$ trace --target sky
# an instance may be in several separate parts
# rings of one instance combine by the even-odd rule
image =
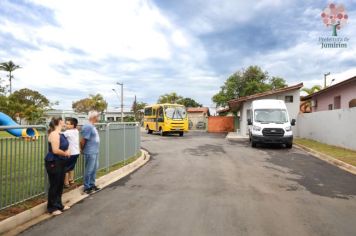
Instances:
[[[321,48],[318,37],[331,37],[331,27],[326,27],[322,21],[321,14],[330,1],[268,0],[248,1],[228,0],[104,0],[75,0],[0,0],[0,63],[11,60],[22,67],[14,72],[13,89],[29,88],[41,92],[53,102],[58,101],[59,105],[53,107],[60,109],[70,109],[72,102],[86,97],[90,94],[102,93],[110,108],[119,107],[121,101],[112,89],[120,90],[116,82],[124,83],[124,105],[128,110],[136,95],[138,102],[155,103],[160,95],[172,92],[194,99],[205,106],[214,107],[211,97],[217,93],[228,76],[251,65],[258,65],[271,76],[278,76],[284,78],[290,86],[302,82],[308,87],[318,84],[323,85],[324,73],[331,72],[326,84],[336,83],[356,75],[356,0],[339,1],[334,4],[343,4],[347,12],[348,22],[338,32],[338,36],[349,40],[346,48]],[[0,77],[6,81],[6,74],[0,71]]]

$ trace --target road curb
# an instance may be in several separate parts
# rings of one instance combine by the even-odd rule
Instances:
[[[230,141],[248,141],[249,139],[249,137],[247,136],[238,135],[234,132],[229,132],[226,136],[225,138]]]
[[[42,221],[54,217],[46,213],[47,211],[46,206],[47,202],[45,202],[30,209],[20,213],[16,215],[6,219],[0,222],[0,235],[8,236],[12,235],[16,235],[20,233],[30,227]],[[96,183],[100,188],[104,188],[113,183],[137,170],[138,169],[149,161],[150,157],[149,153],[141,148],[142,155],[138,159],[131,163],[119,169],[109,173],[97,179]],[[65,205],[71,206],[86,198],[91,196],[83,193],[83,185],[66,193],[62,195],[62,200]]]
[[[354,166],[339,160],[332,157],[328,155],[321,153],[303,145],[295,143],[293,143],[294,146],[307,152],[317,158],[324,161],[328,162],[328,163],[338,167],[355,175],[356,175],[356,167]]]

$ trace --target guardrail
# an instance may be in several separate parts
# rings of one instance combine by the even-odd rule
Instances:
[[[0,126],[0,131],[11,129],[34,128],[39,129],[40,134],[37,140],[19,138],[15,137],[0,137],[0,210],[47,193],[46,192],[48,187],[47,176],[44,166],[44,158],[48,149],[48,144],[47,127],[40,125],[28,125],[24,126]],[[100,123],[96,124],[101,141],[100,144],[99,167],[98,171],[104,171],[108,172],[110,167],[121,162],[126,162],[127,159],[136,155],[140,152],[140,144],[141,140],[139,123],[133,122],[127,122],[125,123]],[[76,180],[82,178],[84,173],[84,161],[82,155],[78,159],[75,169],[75,176]]]

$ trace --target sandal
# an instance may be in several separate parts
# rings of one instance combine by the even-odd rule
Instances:
[[[63,213],[61,212],[63,211],[57,210],[51,213],[53,216],[57,216]]]
[[[71,208],[69,207],[71,206],[67,206],[67,205],[63,207],[63,211],[65,211]]]

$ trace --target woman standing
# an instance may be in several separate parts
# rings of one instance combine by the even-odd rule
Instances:
[[[45,158],[45,165],[48,175],[49,182],[48,199],[47,208],[48,212],[54,215],[58,215],[62,213],[62,211],[69,209],[69,206],[63,206],[62,201],[62,197],[64,181],[66,161],[70,154],[68,150],[69,144],[67,140],[64,135],[60,133],[64,125],[64,121],[60,118],[52,118],[52,119],[49,125],[49,135],[48,140],[49,144],[48,153]]]

